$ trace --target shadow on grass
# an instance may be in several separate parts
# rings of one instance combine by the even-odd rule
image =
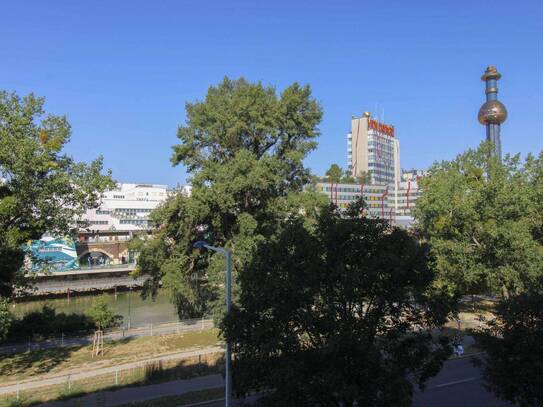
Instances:
[[[120,371],[117,377],[111,375],[99,376],[76,381],[56,389],[43,388],[40,394],[33,394],[21,405],[28,406],[40,403],[56,401],[63,401],[66,407],[83,405],[89,402],[88,396],[92,394],[96,395],[91,400],[98,400],[102,398],[107,398],[106,392],[119,391],[133,387],[139,387],[146,386],[179,380],[183,380],[215,374],[222,374],[224,369],[224,354],[220,353],[196,356],[181,360],[171,360],[150,362],[138,368]]]
[[[26,352],[8,355],[4,355],[0,357],[0,376],[15,376],[24,374],[31,370],[32,372],[31,376],[46,373],[50,371],[57,366],[70,358],[70,355],[82,347],[65,347],[61,348],[57,348]]]

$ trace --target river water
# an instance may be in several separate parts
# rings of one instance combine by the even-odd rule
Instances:
[[[108,301],[111,308],[115,314],[123,316],[124,320],[123,324],[127,325],[130,320],[130,327],[138,327],[178,321],[179,320],[174,306],[170,301],[168,294],[165,290],[160,290],[154,300],[150,298],[143,300],[140,295],[140,291],[132,291],[120,292],[116,295],[113,293],[107,293]],[[90,305],[95,296],[93,295],[71,297],[70,299],[64,298],[44,299],[34,300],[17,303],[13,305],[12,312],[16,317],[20,317],[31,311],[39,310],[45,305],[55,308],[58,313],[62,312],[67,313],[83,313]]]

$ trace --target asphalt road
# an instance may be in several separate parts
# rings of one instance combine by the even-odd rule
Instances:
[[[464,358],[460,359],[454,359],[447,362],[440,373],[434,378],[429,381],[428,386],[424,392],[416,392],[412,406],[415,407],[512,407],[512,404],[501,401],[497,399],[483,387],[482,383],[480,370],[471,364],[470,358]],[[220,401],[202,405],[202,407],[224,407],[224,401]]]
[[[495,407],[512,407],[512,404],[501,401],[496,398],[483,387],[480,370],[472,365],[470,358],[448,360],[440,373],[428,382],[428,386],[424,392],[417,392],[414,398],[413,407]]]

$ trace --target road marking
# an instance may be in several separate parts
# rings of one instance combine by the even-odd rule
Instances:
[[[460,380],[450,382],[437,385],[430,387],[433,388],[440,388],[464,383],[473,381],[478,380],[481,378],[479,377],[470,377],[472,378],[468,378]]]

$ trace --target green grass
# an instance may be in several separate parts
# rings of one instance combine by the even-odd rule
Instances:
[[[214,400],[223,398],[225,393],[224,387],[217,388],[191,392],[176,396],[166,396],[151,400],[139,402],[135,402],[119,405],[116,407],[180,407],[189,404]]]
[[[0,356],[0,383],[14,382],[45,374],[66,374],[67,369],[77,369],[90,370],[103,367],[116,365],[190,349],[201,348],[215,345],[219,342],[217,329],[160,336],[134,338],[112,342],[106,341],[104,345],[104,356],[95,357],[91,356],[92,345],[77,347],[66,347],[34,351]]]
[[[153,362],[138,368],[120,371],[118,375],[112,374],[107,374],[71,382],[50,386],[41,387],[33,390],[21,391],[19,401],[12,395],[0,396],[0,406],[7,406],[20,407],[56,400],[62,400],[73,399],[87,394],[128,387],[142,386],[181,379],[185,379],[205,375],[221,373],[224,365],[223,353],[216,353],[190,357],[175,361]]]

